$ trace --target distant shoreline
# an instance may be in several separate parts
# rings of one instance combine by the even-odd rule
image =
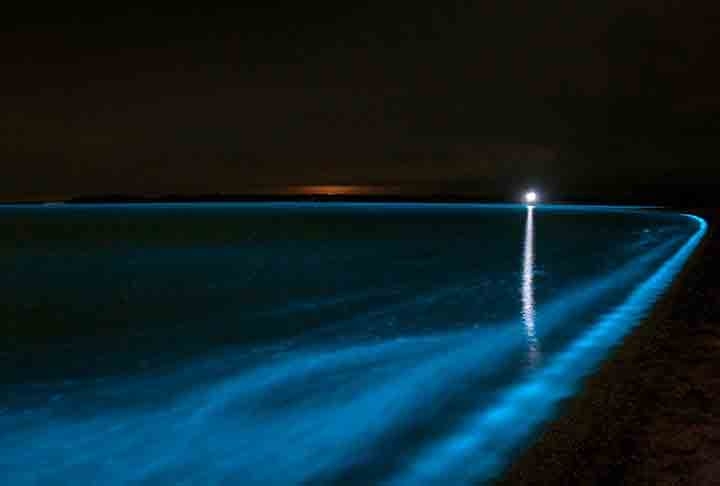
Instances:
[[[300,202],[304,201],[319,202],[447,202],[478,202],[493,203],[510,202],[492,198],[482,198],[470,196],[452,195],[426,195],[420,196],[389,194],[335,195],[315,194],[311,195],[295,194],[248,194],[246,195],[218,195],[196,196],[171,196],[149,197],[117,196],[83,197],[72,198],[62,201],[68,204],[97,203],[187,203],[238,202],[273,202],[277,201]]]
[[[0,206],[21,204],[26,205],[83,204],[127,204],[160,203],[208,203],[231,202],[314,202],[318,203],[357,202],[400,203],[459,203],[504,204],[520,203],[519,199],[513,199],[506,197],[491,197],[462,194],[402,194],[394,193],[384,194],[375,193],[371,194],[249,194],[227,195],[221,194],[199,195],[172,195],[150,196],[115,195],[86,196],[72,197],[65,199],[11,200],[0,201]],[[670,201],[655,201],[643,198],[625,199],[579,197],[547,201],[548,204],[604,205],[613,206],[640,206],[681,210],[688,204]]]

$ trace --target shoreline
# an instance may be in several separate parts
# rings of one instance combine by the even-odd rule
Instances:
[[[720,279],[715,277],[720,269],[720,236],[717,230],[719,211],[707,210],[687,211],[705,218],[709,225],[707,233],[671,286],[646,318],[630,332],[593,374],[586,378],[580,391],[560,405],[559,415],[544,425],[537,439],[495,481],[502,485],[563,484],[573,485],[628,484],[711,484],[720,477],[720,376],[713,370],[720,370],[720,315]]]
[[[46,196],[1,199],[0,205],[29,205],[62,204],[72,205],[93,204],[193,203],[270,202],[302,202],[325,203],[359,202],[378,203],[436,203],[525,204],[521,194],[507,192],[480,194],[471,192],[434,190],[422,191],[403,190],[396,188],[377,188],[369,185],[367,190],[357,190],[366,186],[330,186],[326,191],[311,191],[296,189],[281,191],[263,191],[240,193],[180,194],[114,194]],[[602,197],[579,194],[567,194],[549,198],[540,202],[542,204],[664,208],[677,210],[687,207],[688,198],[612,197]],[[697,201],[697,207],[703,207],[706,201]]]

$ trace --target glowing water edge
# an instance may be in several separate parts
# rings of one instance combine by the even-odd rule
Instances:
[[[542,423],[552,417],[560,400],[576,392],[580,382],[648,311],[702,238],[707,225],[697,217],[634,208],[412,204],[259,204],[0,207],[0,318],[5,336],[0,351],[0,476],[3,484],[299,484],[463,484],[490,481],[533,439]]]

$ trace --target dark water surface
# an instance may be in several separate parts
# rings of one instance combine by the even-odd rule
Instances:
[[[460,484],[489,480],[530,441],[540,425],[646,312],[682,265],[705,231],[705,222],[689,216],[627,208],[490,206],[476,205],[245,203],[241,204],[0,207],[0,472],[5,484],[289,484],[306,483]]]

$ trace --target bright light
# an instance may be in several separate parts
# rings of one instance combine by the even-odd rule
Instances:
[[[529,204],[533,204],[537,202],[539,198],[538,199],[538,194],[534,191],[530,191],[525,194],[525,201]]]

